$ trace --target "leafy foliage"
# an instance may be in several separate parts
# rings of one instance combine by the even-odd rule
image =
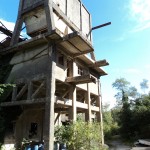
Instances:
[[[104,134],[105,140],[107,140],[111,139],[112,136],[117,134],[118,132],[118,125],[117,120],[116,122],[112,115],[112,111],[108,109],[109,105],[108,106],[107,104],[103,106],[103,122]]]
[[[2,107],[0,105],[0,115],[1,113],[0,118],[0,148],[2,145],[5,131],[7,127],[8,121],[9,123],[11,119],[9,118],[8,120],[8,115],[7,117],[6,113]],[[14,86],[16,85],[8,84],[0,84],[0,102],[4,101],[6,99],[6,95],[10,92],[8,91],[11,91],[13,86]]]
[[[148,89],[149,85],[148,87],[148,80],[147,79],[143,79],[143,80],[140,84],[141,89],[144,91],[145,94],[145,90]]]
[[[66,143],[67,145],[68,150],[85,150],[83,149],[90,150],[101,150],[103,149],[101,143],[101,137],[100,132],[101,134],[100,125],[100,124],[95,122],[93,123],[89,123],[81,121],[76,121],[78,122],[69,125],[63,126],[59,126],[55,128],[55,136],[56,140],[60,142],[61,143]]]
[[[121,94],[122,98],[120,96],[120,100],[122,105],[118,105],[121,109],[116,120],[117,121],[120,128],[120,132],[123,137],[129,140],[129,139],[142,138],[149,138],[150,136],[150,94],[146,95],[147,94],[139,94],[136,88],[132,86],[129,86],[128,82],[124,79],[120,80],[119,79],[115,81],[112,86],[116,88]],[[148,87],[148,80],[144,79],[143,82],[140,83],[140,85],[143,89],[147,89]],[[118,83],[118,82],[122,82],[123,83]],[[127,85],[123,85],[126,84],[127,82]],[[122,89],[122,94],[121,92]]]

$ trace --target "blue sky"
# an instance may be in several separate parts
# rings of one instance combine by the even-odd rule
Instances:
[[[115,102],[114,96],[116,91],[112,88],[112,84],[115,80],[117,78],[123,77],[130,81],[132,85],[140,89],[139,84],[144,78],[149,80],[150,74],[150,40],[149,35],[150,37],[150,0],[93,0],[95,1],[89,0],[82,0],[82,1],[90,12],[92,16],[92,25],[93,27],[107,22],[111,22],[112,24],[103,28],[99,29],[93,31],[93,42],[95,50],[95,53],[97,60],[105,59],[111,64],[103,68],[108,74],[108,76],[101,77],[102,91],[103,99],[103,103],[110,103],[111,106],[113,106]],[[9,0],[9,6],[7,0],[1,0],[0,11],[0,19],[11,28],[12,28],[15,21],[17,17],[17,12],[19,0]]]

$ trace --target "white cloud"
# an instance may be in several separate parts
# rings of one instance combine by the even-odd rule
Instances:
[[[15,26],[15,23],[14,22],[10,22],[0,18],[0,20],[2,23],[8,30],[13,31]],[[24,29],[21,33],[21,35],[25,38],[29,38],[27,39],[31,38],[27,35],[25,30]],[[1,41],[7,37],[7,36],[3,34],[2,35],[0,31],[0,41]],[[1,22],[0,25],[1,27]]]
[[[131,19],[136,22],[137,25],[135,27],[132,31],[133,32],[137,32],[142,31],[146,29],[150,28],[150,0],[130,0],[129,5],[129,9],[130,19]]]
[[[129,74],[132,75],[130,74],[135,75],[133,74],[137,75],[135,74],[140,74],[143,72],[141,70],[134,68],[123,68],[125,69],[121,68],[115,68],[117,69],[113,69],[113,73],[117,74],[121,74],[125,75]]]
[[[13,31],[14,29],[15,23],[6,21],[7,20],[1,19],[0,20],[3,24],[8,30]],[[2,34],[0,34],[0,41],[1,41],[6,38],[6,35]],[[1,23],[0,25],[1,27]]]
[[[140,70],[133,68],[127,68],[129,69],[124,69],[123,72],[125,73],[136,74],[140,74],[142,72]]]
[[[150,70],[150,64],[148,64],[144,66],[144,68]]]

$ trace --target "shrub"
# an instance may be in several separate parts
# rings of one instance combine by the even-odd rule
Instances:
[[[86,122],[80,121],[78,121],[69,125],[63,126],[57,126],[55,129],[55,136],[56,140],[60,143],[66,143],[67,145],[67,149],[70,150],[102,150],[102,148],[101,141],[102,141],[101,137],[101,133],[100,124],[95,122],[93,123]]]

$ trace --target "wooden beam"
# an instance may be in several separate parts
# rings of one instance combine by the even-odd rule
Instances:
[[[88,66],[92,68],[93,68],[105,66],[109,65],[109,64],[105,59],[103,60],[97,61],[94,63],[90,65]]]
[[[62,97],[63,98],[68,94],[70,89],[69,89],[66,91],[65,92]]]
[[[60,116],[60,112],[59,112],[56,117],[54,123],[55,125]]]
[[[23,94],[24,94],[27,89],[28,85],[26,84],[25,84],[17,95],[16,98],[16,100],[20,99]]]
[[[95,78],[90,75],[83,75],[81,76],[71,77],[67,77],[66,82],[68,83],[81,84],[93,82],[95,83],[96,82]]]
[[[35,95],[36,97],[38,93],[45,84],[45,81],[43,81],[36,91],[33,93],[31,97],[32,99],[35,98]]]
[[[17,106],[21,105],[19,106],[24,105],[31,105],[45,103],[46,102],[46,98],[41,98],[39,99],[25,100],[18,101],[4,102],[1,103],[0,106],[4,107]]]

